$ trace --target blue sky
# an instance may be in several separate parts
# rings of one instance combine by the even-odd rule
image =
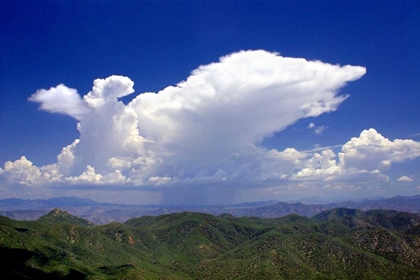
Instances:
[[[3,1],[0,11],[0,134],[0,198],[12,197],[35,198],[63,195],[75,195],[105,201],[136,203],[222,203],[270,199],[287,200],[310,196],[321,196],[329,199],[420,194],[420,123],[418,119],[420,77],[420,5],[414,1]],[[96,84],[109,89],[93,91],[92,86],[95,79],[102,79]],[[292,80],[298,85],[291,92],[285,85]],[[312,107],[303,113],[299,111],[305,104]],[[320,99],[324,107],[313,107]],[[354,68],[334,67],[338,64]],[[99,107],[98,102],[111,105]]]

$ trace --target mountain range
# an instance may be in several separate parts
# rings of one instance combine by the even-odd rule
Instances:
[[[198,212],[216,215],[227,213],[237,217],[246,216],[253,216],[265,218],[276,218],[285,216],[294,213],[302,216],[311,217],[323,211],[335,208],[341,207],[358,209],[366,211],[373,209],[385,209],[415,213],[420,213],[420,195],[415,196],[397,196],[389,198],[383,198],[355,201],[348,201],[324,204],[306,204],[299,202],[280,202],[275,200],[258,202],[250,202],[238,204],[221,206],[193,206],[171,205],[126,205],[120,204],[102,203],[89,199],[73,197],[61,197],[42,200],[4,199],[0,201],[0,215],[6,216],[18,220],[34,220],[46,214],[54,208],[60,208],[68,211],[72,214],[88,220],[96,224],[104,224],[112,222],[124,222],[131,218],[137,217],[145,215],[151,216],[188,211],[189,212]]]
[[[226,213],[218,216],[202,213],[186,212],[134,218],[122,223],[115,222],[103,225],[95,225],[64,210],[55,209],[34,221],[17,221],[0,215],[0,254],[5,257],[0,264],[0,279],[7,279],[420,279],[420,215],[392,210],[372,210],[366,211],[344,208],[336,208],[319,213],[311,218],[292,214],[280,218],[236,217]]]

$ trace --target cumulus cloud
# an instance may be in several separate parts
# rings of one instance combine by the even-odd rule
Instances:
[[[51,112],[65,114],[73,117],[79,120],[81,120],[84,115],[88,113],[89,109],[83,101],[80,96],[75,89],[69,88],[62,84],[61,84],[56,87],[52,87],[48,90],[43,89],[39,90],[30,97],[29,100],[34,102],[41,103],[40,109],[45,110]]]
[[[134,92],[133,85],[134,87],[134,82],[127,77],[117,76],[113,75],[105,79],[95,79],[92,90],[88,94],[84,96],[84,99],[90,107],[97,108],[104,105],[105,102],[115,100],[116,98],[123,97],[130,94]]]
[[[4,166],[2,173],[6,178],[9,181],[15,182],[22,185],[29,185],[40,184],[42,177],[41,172],[39,168],[33,165],[32,161],[27,160],[25,156],[22,156],[21,158],[13,162],[7,161]]]
[[[300,179],[315,180],[323,179],[324,180],[343,180],[354,179],[364,180],[366,179],[387,181],[390,179],[384,173],[390,169],[392,163],[403,162],[414,159],[420,156],[420,142],[416,142],[412,140],[405,140],[397,139],[392,141],[379,134],[375,129],[371,129],[362,131],[359,137],[354,137],[341,147],[341,151],[337,155],[331,150],[323,150],[322,153],[315,153],[306,161],[301,164],[301,168],[296,174],[296,178]]]
[[[366,72],[364,67],[332,65],[318,61],[308,61],[304,59],[283,57],[275,53],[259,50],[234,53],[221,58],[219,62],[197,67],[186,80],[157,92],[147,92],[138,95],[126,105],[117,99],[134,92],[134,83],[128,77],[114,76],[93,81],[93,89],[82,97],[77,91],[62,85],[45,90],[39,90],[28,99],[40,103],[40,109],[55,113],[66,114],[77,119],[80,137],[71,144],[64,147],[57,157],[57,162],[47,166],[37,167],[24,157],[14,162],[6,162],[4,169],[0,169],[0,176],[8,185],[72,184],[113,185],[164,190],[172,196],[180,188],[198,193],[203,189],[240,187],[245,188],[264,185],[270,186],[287,182],[322,181],[336,187],[343,186],[331,183],[341,180],[388,180],[386,173],[392,163],[410,160],[420,156],[420,143],[412,140],[388,140],[373,129],[366,130],[343,145],[338,153],[327,147],[306,151],[299,151],[291,147],[281,151],[267,149],[261,146],[262,141],[301,119],[335,111],[348,96],[337,93],[348,82],[360,79]],[[320,135],[327,127],[309,123],[308,128]]]
[[[401,177],[397,179],[397,181],[404,182],[411,182],[414,180],[410,177],[406,176],[401,176]]]
[[[359,137],[355,137],[342,146],[342,152],[338,154],[341,166],[345,168],[353,168],[369,170],[378,170],[382,171],[387,170],[391,167],[391,163],[396,162],[403,162],[408,160],[412,160],[420,156],[420,143],[409,139],[405,140],[397,139],[392,141],[384,137],[372,128],[362,132]]]

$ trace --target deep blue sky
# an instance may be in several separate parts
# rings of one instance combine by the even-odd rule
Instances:
[[[420,141],[419,109],[420,105],[420,16],[420,5],[418,1],[1,1],[0,23],[0,167],[8,160],[13,161],[24,155],[38,166],[53,163],[63,147],[73,142],[80,135],[76,129],[76,120],[70,117],[38,110],[38,104],[28,101],[28,97],[41,88],[47,89],[62,83],[84,95],[90,90],[94,79],[117,75],[129,76],[135,83],[135,93],[155,92],[186,79],[192,71],[200,65],[216,62],[220,57],[237,51],[262,49],[283,55],[343,65],[349,64],[367,67],[367,74],[357,81],[348,84],[342,91],[351,95],[335,112],[324,114],[316,118],[302,119],[285,130],[264,141],[263,146],[280,150],[291,147],[301,150],[312,149],[316,143],[322,146],[345,144],[352,137],[356,137],[365,129],[374,128],[385,137],[393,140],[397,138]],[[395,177],[418,174],[419,162],[415,160],[397,165],[390,172],[396,172]],[[329,127],[318,136],[306,128],[310,122]],[[399,169],[409,170],[401,175]]]

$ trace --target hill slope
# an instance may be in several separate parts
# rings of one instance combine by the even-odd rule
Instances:
[[[47,214],[37,219],[37,222],[48,225],[51,225],[61,223],[66,223],[74,225],[85,226],[93,226],[94,224],[84,219],[71,215],[69,212],[61,210],[57,208],[55,208]]]
[[[0,217],[0,253],[4,256],[9,256],[6,261],[0,263],[0,278],[5,279],[295,279],[420,279],[420,215],[384,210],[377,210],[365,212],[340,208],[320,214],[311,219],[294,214],[274,219],[251,218],[247,217],[237,218],[228,214],[217,216],[207,214],[186,212],[152,217],[148,216],[132,219],[124,223],[114,223],[93,227],[84,220],[57,209],[36,221],[26,222]]]

